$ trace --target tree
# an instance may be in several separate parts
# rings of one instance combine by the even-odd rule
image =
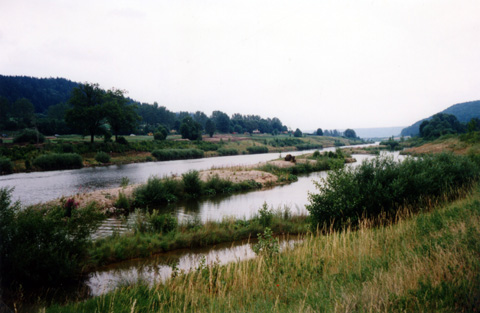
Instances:
[[[182,136],[182,138],[192,140],[202,140],[202,132],[201,125],[193,120],[191,116],[186,116],[182,121],[181,125],[180,126],[180,132]]]
[[[344,132],[344,136],[348,138],[357,138],[355,131],[352,129],[346,129]]]
[[[91,139],[90,142],[93,143],[95,134],[100,133],[103,124],[105,120],[105,104],[106,100],[105,93],[99,86],[98,84],[93,84],[85,83],[73,89],[69,103],[73,106],[72,109],[68,110],[66,114],[66,122],[78,130],[90,135]]]
[[[117,141],[119,133],[122,131],[125,132],[130,132],[134,130],[137,124],[141,117],[135,112],[136,106],[133,104],[128,104],[128,100],[124,96],[124,91],[116,89],[111,89],[106,93],[105,110],[105,115],[108,122],[115,136],[115,141]]]
[[[321,128],[318,128],[316,132],[316,135],[319,136],[323,136],[323,132]]]
[[[230,129],[230,120],[229,116],[225,113],[220,111],[214,111],[213,110],[211,119],[215,122],[216,128],[219,132],[224,133],[229,133]]]
[[[211,119],[207,119],[205,126],[205,130],[206,132],[210,137],[211,138],[215,132],[216,128],[215,129],[215,124]]]
[[[303,135],[304,134],[300,131],[301,130],[297,128],[294,133],[294,137],[302,137]]]
[[[458,120],[454,115],[442,113],[438,113],[433,116],[430,120],[426,120],[422,122],[419,128],[420,130],[420,136],[429,139],[434,139],[447,134],[453,134],[460,133],[464,132],[464,127]]]
[[[154,134],[154,140],[165,140],[167,138],[168,134],[168,133],[167,129],[163,126],[161,125]]]
[[[200,111],[196,111],[194,115],[193,116],[193,120],[198,123],[202,126],[202,129],[205,129],[206,127],[206,123],[208,119],[208,117],[205,113]]]
[[[32,125],[34,118],[34,106],[29,100],[25,98],[20,99],[16,100],[11,109],[11,115],[16,121],[20,128],[30,127]]]

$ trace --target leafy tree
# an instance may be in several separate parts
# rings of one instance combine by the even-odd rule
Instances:
[[[182,121],[180,128],[180,132],[182,136],[182,138],[192,140],[202,140],[202,135],[201,126],[199,123],[195,122],[191,116],[186,116]]]
[[[0,96],[0,128],[5,125],[8,120],[8,118],[10,114],[10,102],[6,97],[2,96]]]
[[[128,104],[128,100],[124,96],[124,91],[116,89],[110,89],[106,94],[105,112],[107,121],[108,121],[115,136],[115,140],[117,141],[120,132],[131,132],[135,128],[137,124],[141,117],[136,113],[134,104]]]
[[[20,127],[29,127],[32,125],[34,118],[34,106],[29,100],[25,98],[20,99],[16,100],[11,109],[11,115]]]
[[[355,131],[352,129],[346,129],[344,132],[344,136],[348,138],[355,138],[357,137]]]
[[[438,113],[433,116],[432,119],[423,121],[420,126],[420,136],[427,139],[432,139],[437,138],[443,135],[461,133],[465,131],[463,126],[454,115],[442,113]]]
[[[68,124],[81,131],[90,135],[91,143],[93,143],[95,134],[100,133],[101,127],[104,123],[106,115],[105,102],[106,104],[106,96],[104,91],[100,88],[98,84],[93,84],[85,83],[73,89],[69,103],[73,106],[72,109],[68,110],[65,118]]]
[[[207,120],[208,120],[208,117],[204,112],[198,111],[197,110],[193,116],[193,120],[201,125],[202,129],[205,129]]]
[[[154,134],[154,140],[165,140],[167,138],[168,134],[168,133],[167,129],[163,126],[159,126],[157,130]]]
[[[478,118],[472,118],[467,124],[467,131],[470,133],[475,131],[479,131],[480,129],[480,119]]]
[[[321,128],[318,128],[316,132],[316,135],[319,136],[323,136],[323,132]]]
[[[229,116],[225,113],[220,111],[213,111],[212,114],[211,119],[215,122],[216,128],[219,132],[224,133],[229,133],[230,129],[230,120]]]
[[[209,138],[213,137],[213,133],[214,134],[216,129],[215,124],[211,119],[207,119],[206,123],[205,124],[205,129],[206,133],[211,137]]]
[[[304,134],[300,131],[301,130],[297,128],[294,133],[294,137],[302,137],[303,135]]]

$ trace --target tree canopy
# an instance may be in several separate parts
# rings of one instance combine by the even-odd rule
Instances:
[[[465,128],[458,120],[454,115],[442,113],[438,113],[433,116],[432,119],[423,121],[420,126],[420,136],[427,139],[434,139],[447,134],[453,134],[465,132]]]

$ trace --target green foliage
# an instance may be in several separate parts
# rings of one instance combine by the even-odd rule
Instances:
[[[13,164],[9,158],[5,158],[1,156],[0,157],[0,175],[9,174],[13,172]]]
[[[361,217],[374,218],[384,214],[393,218],[398,210],[406,206],[416,205],[423,206],[438,200],[454,198],[462,188],[470,186],[479,176],[479,166],[467,158],[450,154],[440,154],[438,155],[421,157],[416,159],[410,158],[400,163],[396,162],[391,158],[377,158],[363,163],[355,169],[350,167],[336,170],[329,173],[328,177],[323,180],[323,184],[317,183],[320,194],[310,194],[310,203],[307,207],[312,219],[312,226],[314,230],[318,225],[331,224],[337,228],[342,226],[346,223],[357,224]]]
[[[158,141],[164,140],[166,139],[168,135],[168,131],[163,125],[159,126],[157,130],[154,134],[154,140],[160,140]]]
[[[35,130],[29,129],[24,129],[20,134],[16,136],[13,140],[14,143],[42,143],[46,140],[45,139],[44,135]]]
[[[127,212],[130,210],[131,206],[131,202],[129,198],[123,192],[119,192],[117,200],[116,200],[114,205],[116,208],[125,210]]]
[[[199,196],[202,192],[203,188],[202,184],[203,184],[199,176],[199,172],[194,170],[192,170],[184,174],[182,174],[182,178],[183,186],[185,194],[189,196],[190,197],[195,198]]]
[[[346,129],[344,132],[344,136],[348,138],[357,138],[357,136],[354,130],[352,129]]]
[[[272,210],[268,208],[268,206],[266,202],[265,202],[259,210],[258,213],[259,213],[259,217],[258,217],[260,225],[265,228],[270,227],[274,216],[274,214]]]
[[[105,97],[104,111],[105,117],[112,130],[115,135],[116,139],[121,132],[128,133],[134,130],[137,124],[141,117],[136,113],[136,104],[130,104],[128,99],[124,95],[124,91],[116,89],[111,89],[106,92]]]
[[[274,138],[273,140],[269,140],[268,143],[270,145],[274,147],[282,147],[297,146],[303,144],[303,141],[299,139],[295,138]]]
[[[182,192],[182,182],[172,179],[165,179],[163,180],[157,177],[153,176],[148,179],[147,184],[142,185],[138,187],[134,190],[133,195],[134,201],[136,206],[141,207],[156,206],[165,204],[177,201],[179,196],[181,196]]]
[[[196,140],[202,140],[202,129],[201,125],[193,120],[191,116],[188,116],[184,117],[180,126],[180,132],[182,136],[183,139]]]
[[[236,155],[238,154],[238,150],[233,148],[219,148],[217,151],[217,153],[221,156]]]
[[[127,145],[129,144],[126,138],[122,136],[120,136],[114,141],[117,143],[123,145]]]
[[[82,159],[80,155],[75,153],[70,153],[58,154],[54,153],[52,154],[48,154],[42,155],[34,159],[33,164],[36,167],[42,170],[50,170],[71,169],[83,168],[83,163]]]
[[[173,160],[186,159],[190,159],[203,158],[205,153],[201,150],[195,149],[158,149],[153,151],[152,150],[152,154],[157,160],[162,161]]]
[[[421,123],[419,128],[420,136],[426,139],[434,139],[447,134],[453,134],[462,133],[465,131],[465,127],[459,122],[457,118],[453,115],[442,113],[438,113],[433,116],[430,120],[426,120]]]
[[[295,146],[298,151],[308,150],[317,149],[322,149],[323,147],[324,146],[320,144],[304,143]]]
[[[111,159],[109,154],[105,152],[101,151],[95,155],[95,160],[100,163],[109,163]]]
[[[121,180],[120,187],[124,188],[128,186],[130,183],[130,181],[128,177],[125,176],[121,178]]]
[[[303,135],[304,134],[300,131],[301,130],[297,128],[294,133],[294,137],[302,137]]]
[[[249,154],[255,154],[268,153],[268,148],[265,146],[251,146],[246,148]]]
[[[216,130],[215,123],[210,119],[209,119],[206,121],[205,128],[206,133],[211,137],[209,138],[213,137],[214,134]]]
[[[318,128],[316,132],[316,135],[319,136],[323,136],[323,130],[320,128]]]
[[[274,255],[279,253],[280,249],[278,238],[274,238],[272,231],[268,226],[265,230],[263,234],[261,233],[257,234],[258,238],[258,243],[253,246],[253,250],[256,254],[271,257]]]
[[[61,206],[45,209],[32,207],[21,209],[17,203],[12,204],[10,200],[10,190],[0,188],[0,218],[2,222],[0,228],[0,255],[2,255],[1,280],[2,287],[13,292],[19,288],[26,290],[38,287],[57,287],[63,282],[74,279],[80,273],[82,261],[86,254],[90,232],[99,220],[100,216],[92,206],[81,209],[75,209],[67,216],[65,208]]]
[[[387,140],[382,141],[381,140],[380,145],[384,145],[388,147],[390,151],[401,150],[402,148],[400,145],[400,143],[398,141],[394,140],[393,136]]]
[[[154,232],[166,234],[177,230],[178,222],[175,216],[168,214],[160,214],[158,210],[153,210],[153,213],[147,213],[147,221],[150,223],[151,231]]]
[[[195,144],[197,148],[203,151],[217,151],[220,146],[221,145],[212,142],[198,141],[200,142],[196,142]]]

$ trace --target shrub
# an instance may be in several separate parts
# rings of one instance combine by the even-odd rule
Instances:
[[[119,209],[122,209],[126,211],[129,211],[131,206],[129,198],[123,192],[119,192],[118,197],[115,203],[115,207]]]
[[[221,156],[236,155],[238,154],[238,150],[233,148],[221,148],[217,150],[217,153]]]
[[[101,151],[95,155],[95,160],[98,162],[105,164],[105,163],[109,163],[111,158],[110,159],[110,155],[105,152]]]
[[[42,143],[46,140],[45,139],[44,135],[35,130],[28,129],[24,129],[20,134],[16,136],[13,140],[14,143]]]
[[[169,179],[163,180],[157,177],[153,176],[148,179],[147,184],[142,185],[135,189],[133,193],[134,201],[137,206],[143,207],[159,205],[175,202],[177,201],[179,196],[181,193],[181,182],[173,179]]]
[[[152,214],[147,214],[147,219],[150,224],[151,228],[151,231],[155,232],[159,232],[165,234],[176,230],[178,225],[178,222],[176,218],[170,214],[160,214],[157,210],[153,210]]]
[[[455,198],[462,189],[470,186],[479,176],[478,165],[467,158],[450,154],[440,154],[432,156],[424,156],[416,159],[410,158],[400,163],[396,162],[391,158],[377,158],[366,162],[354,169],[350,167],[334,170],[323,180],[323,184],[317,184],[320,194],[310,194],[310,203],[307,208],[311,215],[313,228],[332,223],[334,227],[340,227],[347,223],[357,224],[361,217],[374,218],[382,214],[393,217],[400,208],[413,205],[419,207],[433,203],[440,200]]]
[[[0,156],[0,174],[9,174],[13,172],[13,164],[9,158],[5,158]]]
[[[195,149],[159,149],[152,151],[152,154],[157,160],[162,161],[170,160],[187,159],[203,158],[204,154],[205,153],[201,150]]]
[[[272,226],[271,225],[273,220],[274,214],[268,207],[267,203],[264,203],[261,209],[259,209],[259,217],[258,217],[260,225],[262,225],[264,228]]]
[[[34,166],[43,170],[51,170],[70,169],[83,168],[83,162],[81,156],[77,154],[73,153],[68,153],[66,154],[48,154],[42,155],[33,160],[33,164]]]
[[[65,211],[63,207],[59,206],[43,209],[31,207],[23,209],[16,203],[12,204],[10,200],[10,190],[0,188],[0,220],[2,221],[0,229],[0,253],[2,257],[1,280],[2,287],[13,292],[18,288],[25,290],[41,287],[43,288],[57,286],[66,281],[73,280],[80,272],[83,258],[86,254],[90,232],[99,220],[100,216],[92,206],[72,211],[70,217],[65,217]]]
[[[317,144],[306,143],[302,144],[296,145],[296,149],[299,151],[306,150],[318,149],[322,149],[324,147],[320,144]]]
[[[202,181],[201,181],[199,176],[199,172],[197,171],[192,170],[184,174],[182,174],[182,180],[184,187],[184,191],[187,196],[190,197],[194,198],[198,196],[202,193],[203,185]]]
[[[116,141],[118,144],[127,145],[128,145],[128,142],[125,137],[121,136],[117,138]]]
[[[264,146],[250,146],[252,147],[247,147],[247,150],[249,154],[253,154],[268,153],[268,148]]]
[[[263,234],[259,233],[257,234],[258,238],[258,242],[253,247],[254,252],[259,255],[263,255],[267,257],[271,257],[276,254],[278,254],[280,250],[279,242],[278,238],[273,237],[273,233],[271,229],[267,227]]]

